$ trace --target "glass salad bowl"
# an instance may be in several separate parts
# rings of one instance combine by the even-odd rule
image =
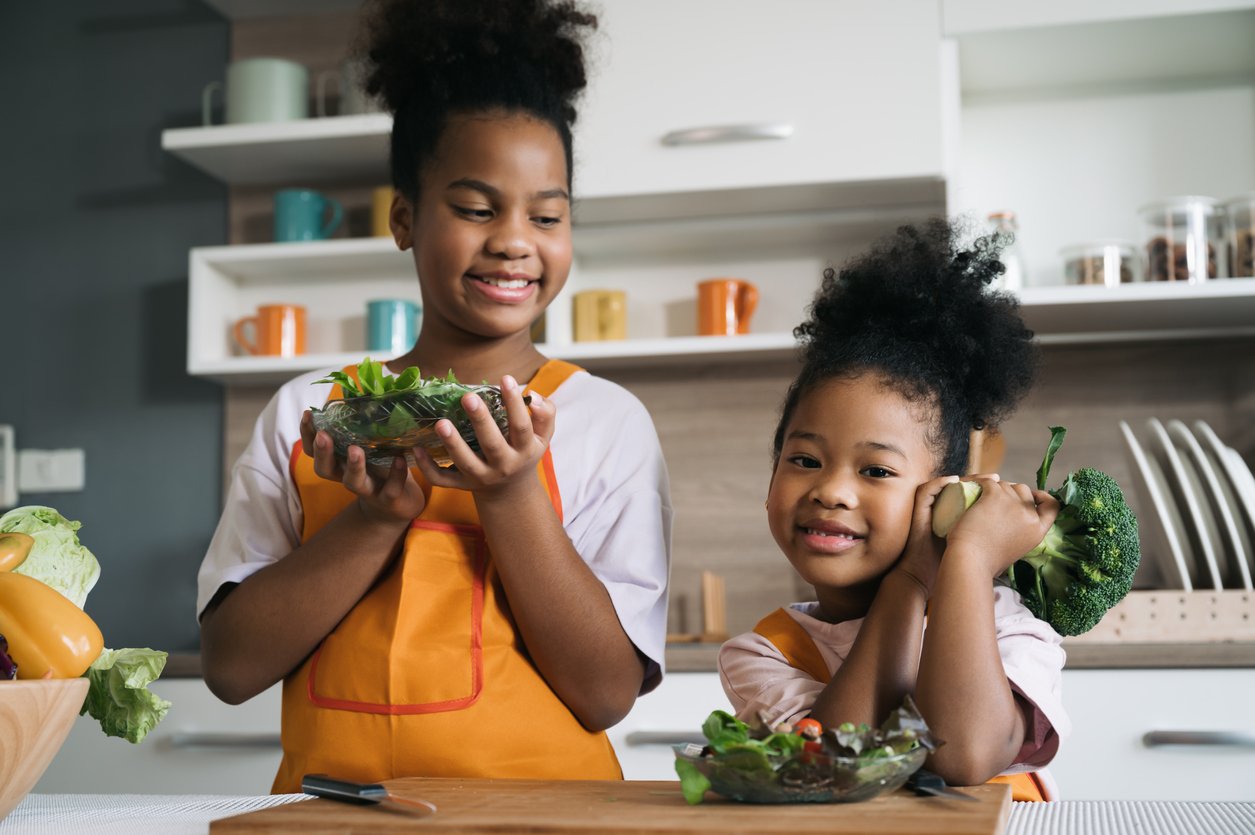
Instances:
[[[878,728],[848,723],[826,730],[812,716],[799,719],[796,725],[766,722],[762,714],[754,727],[719,709],[711,713],[701,727],[708,745],[692,744],[674,747],[681,790],[688,804],[699,804],[708,789],[733,801],[765,804],[864,801],[902,787],[938,745],[910,696]]]
[[[708,780],[712,791],[731,800],[759,804],[849,802],[865,801],[902,787],[911,775],[921,767],[928,753],[926,748],[918,747],[903,753],[878,758],[840,757],[804,752],[782,757],[770,757],[754,752],[744,751],[702,755],[703,747],[695,745],[675,746],[676,760],[689,763]]]
[[[438,389],[394,391],[378,395],[368,395],[328,401],[324,407],[311,409],[315,429],[325,431],[331,436],[337,455],[344,457],[350,444],[362,447],[369,464],[385,467],[390,466],[394,457],[405,457],[415,446],[425,449],[441,467],[453,464],[443,441],[435,431],[435,425],[442,418],[449,419],[459,434],[475,452],[480,450],[472,423],[461,404],[461,396],[469,392],[477,393],[488,406],[490,413],[503,433],[509,429],[499,387],[488,385],[465,385],[453,383]]]

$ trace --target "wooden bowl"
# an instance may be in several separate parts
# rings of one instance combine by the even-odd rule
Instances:
[[[4,819],[27,795],[42,775],[65,740],[84,702],[89,684],[87,678],[37,680],[0,680],[0,820]]]

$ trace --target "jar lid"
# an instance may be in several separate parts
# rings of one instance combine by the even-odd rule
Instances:
[[[1186,195],[1166,198],[1145,204],[1138,209],[1138,213],[1143,215],[1160,214],[1180,214],[1202,210],[1205,215],[1215,214],[1219,201],[1212,197],[1193,195]]]
[[[1132,258],[1136,256],[1137,246],[1130,241],[1118,239],[1104,239],[1064,246],[1059,251],[1059,256],[1065,260],[1077,257],[1096,256],[1105,255],[1108,249],[1117,248],[1121,255]]]

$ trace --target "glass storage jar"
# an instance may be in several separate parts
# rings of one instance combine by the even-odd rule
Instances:
[[[1141,260],[1137,246],[1130,241],[1106,240],[1083,243],[1062,248],[1059,253],[1064,265],[1065,285],[1099,285],[1113,287],[1123,283],[1144,281]]]
[[[1017,217],[1014,212],[1008,210],[994,211],[988,215],[989,229],[991,233],[1005,235],[1004,245],[998,258],[1004,266],[1004,273],[991,283],[991,289],[1019,293],[1026,285],[1026,276],[1022,255],[1022,247],[1018,245],[1019,230]]]
[[[1181,196],[1154,202],[1139,208],[1139,214],[1144,235],[1148,281],[1184,281],[1190,283],[1200,283],[1221,275],[1219,254],[1221,217],[1216,199],[1200,196]]]
[[[1247,194],[1227,200],[1223,205],[1227,235],[1228,275],[1232,277],[1255,277],[1255,191]]]

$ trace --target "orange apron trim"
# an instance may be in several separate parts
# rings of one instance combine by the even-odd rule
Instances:
[[[791,666],[805,672],[817,681],[829,681],[832,676],[813,639],[782,607],[761,620],[755,627],[753,631],[770,641],[781,653]],[[1004,783],[1012,786],[1012,801],[1045,801],[1044,789],[1038,777],[1031,772],[996,776],[988,783]]]
[[[791,666],[805,672],[817,681],[824,682],[830,680],[833,674],[829,669],[812,638],[788,613],[786,609],[780,608],[765,617],[755,626],[753,631],[769,640],[782,654]]]
[[[1009,784],[1012,789],[1012,800],[1023,802],[1042,802],[1046,800],[1043,786],[1037,775],[1031,772],[1008,775],[999,775],[986,782],[992,784]]]
[[[426,485],[428,504],[406,532],[402,552],[304,664],[284,680],[282,724],[283,758],[272,791],[297,792],[302,774],[322,771],[365,783],[405,776],[555,779],[622,779],[622,773],[606,734],[587,732],[544,680],[527,655],[484,538],[473,496],[469,492]],[[297,443],[290,467],[305,515],[301,539],[306,540],[356,498],[340,484],[319,478]],[[547,397],[578,367],[550,360],[528,387]],[[561,507],[551,454],[535,470],[561,519]]]

